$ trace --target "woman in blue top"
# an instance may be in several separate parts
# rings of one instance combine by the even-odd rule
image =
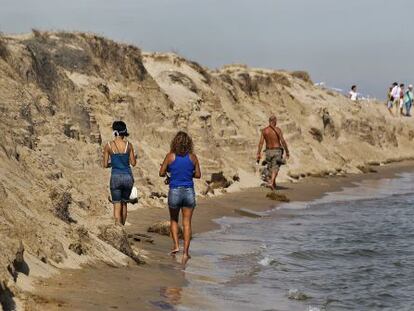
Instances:
[[[193,178],[201,179],[201,173],[198,158],[193,152],[193,143],[191,137],[186,133],[180,130],[171,142],[170,152],[166,156],[161,166],[159,175],[164,178],[169,172],[169,188],[168,201],[170,216],[170,227],[173,244],[171,254],[172,256],[179,252],[178,227],[179,213],[182,209],[183,222],[184,248],[182,262],[184,264],[191,258],[189,254],[189,249],[191,237],[191,221],[194,209],[196,205]]]
[[[133,146],[124,138],[129,136],[126,125],[123,121],[115,121],[112,126],[114,136],[114,140],[105,144],[103,159],[103,167],[107,169],[110,165],[112,169],[111,173],[110,186],[112,201],[114,208],[113,214],[115,219],[115,224],[120,224],[125,225],[127,214],[127,203],[129,199],[134,182],[131,167],[136,165],[136,159]]]

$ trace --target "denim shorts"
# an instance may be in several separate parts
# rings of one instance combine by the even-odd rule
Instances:
[[[169,208],[175,209],[179,209],[184,207],[191,208],[195,208],[196,204],[194,188],[179,187],[177,188],[170,188],[168,196],[168,202]]]
[[[134,182],[134,181],[133,177],[129,174],[113,174],[112,176],[111,174],[110,184],[110,188],[112,200],[112,203],[128,202]]]

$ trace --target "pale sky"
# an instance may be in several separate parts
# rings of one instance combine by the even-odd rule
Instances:
[[[174,51],[213,69],[229,63],[244,63],[251,66],[292,70],[307,70],[315,82],[325,82],[331,86],[346,89],[352,84],[358,84],[360,92],[383,98],[390,83],[394,81],[414,83],[414,0],[251,0],[111,0],[0,0],[0,30],[5,33],[18,33],[27,32],[34,28],[42,30],[73,30],[94,32],[119,41],[131,43],[147,51]]]

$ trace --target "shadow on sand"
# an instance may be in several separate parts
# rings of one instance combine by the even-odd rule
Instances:
[[[14,300],[14,295],[10,290],[5,284],[0,284],[0,304],[2,308],[2,310],[7,311],[11,311],[16,310],[16,304]]]

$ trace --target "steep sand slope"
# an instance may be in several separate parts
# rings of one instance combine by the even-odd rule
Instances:
[[[99,259],[115,264],[126,263],[126,254],[134,257],[138,251],[123,245],[125,238],[122,231],[111,227],[111,206],[107,199],[109,172],[100,167],[102,145],[111,139],[111,124],[116,118],[125,120],[131,133],[130,141],[137,147],[139,162],[133,173],[141,193],[140,208],[165,206],[166,188],[157,176],[160,163],[168,150],[169,142],[178,129],[184,129],[193,136],[204,174],[197,188],[200,194],[206,193],[211,174],[222,171],[229,181],[236,173],[241,180],[232,184],[226,191],[260,185],[259,170],[254,161],[260,128],[265,127],[269,114],[276,113],[291,150],[291,161],[281,172],[281,179],[294,181],[302,177],[365,171],[367,164],[397,161],[413,157],[414,124],[410,118],[393,118],[387,114],[384,105],[375,102],[353,103],[342,96],[313,86],[307,74],[248,68],[235,64],[213,72],[173,54],[143,53],[134,46],[120,44],[91,34],[73,33],[34,33],[29,35],[14,37],[0,37],[0,211],[0,300],[5,307],[19,301],[11,295],[30,301],[28,297],[21,294],[22,289],[30,288],[30,276],[47,275],[57,267],[75,267],[82,263]],[[118,245],[124,254],[109,245]],[[216,189],[216,194],[225,190]]]

